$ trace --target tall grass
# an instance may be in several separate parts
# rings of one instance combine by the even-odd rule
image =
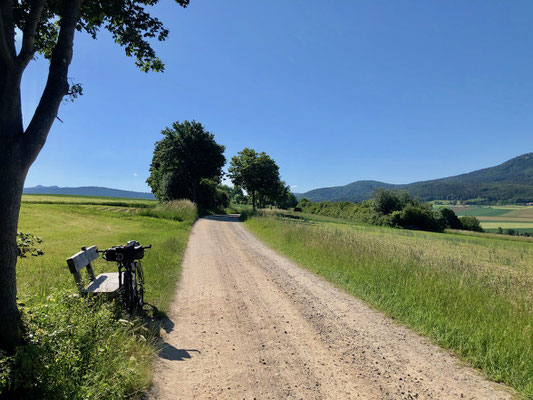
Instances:
[[[533,396],[533,259],[533,249],[530,243],[504,241],[488,238],[394,230],[389,228],[323,224],[296,223],[274,217],[254,217],[245,222],[252,231],[274,248],[284,253],[307,268],[411,327],[428,336],[444,347],[451,349],[472,365],[483,370],[488,377],[499,382],[504,382],[527,396]]]
[[[45,301],[33,307],[22,307],[25,332],[24,337],[25,343],[19,347],[14,357],[0,358],[0,391],[6,398],[21,399],[99,399],[117,400],[139,395],[150,383],[151,377],[150,364],[154,354],[154,350],[140,324],[118,318],[119,309],[112,304],[92,301],[63,293],[52,295]]]
[[[191,222],[195,221],[198,217],[197,205],[189,200],[185,199],[175,200],[159,204],[154,208],[150,208],[144,209],[138,212],[139,215],[180,221]]]

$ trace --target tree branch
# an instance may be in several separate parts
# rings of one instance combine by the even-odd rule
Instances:
[[[14,64],[14,58],[15,54],[14,45],[14,34],[13,11],[13,0],[0,0],[0,57],[5,64],[11,66]]]
[[[23,68],[29,63],[35,52],[34,47],[37,28],[46,0],[33,0],[31,5],[29,14],[24,29],[21,49],[17,58]]]
[[[68,91],[69,86],[67,78],[68,74],[68,69],[72,59],[74,34],[79,15],[82,0],[69,0],[64,2],[64,7],[60,22],[60,30],[57,43],[53,50],[49,70],[48,79],[38,106],[29,125],[24,135],[25,144],[27,147],[28,163],[34,161],[45,142],[49,131],[56,117],[60,105],[63,98]]]

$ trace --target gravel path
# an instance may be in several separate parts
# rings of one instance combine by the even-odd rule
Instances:
[[[193,227],[184,260],[182,275],[163,338],[165,343],[154,370],[154,386],[148,397],[155,399],[430,399],[508,399],[512,396],[502,387],[484,380],[479,374],[424,338],[397,324],[359,301],[268,248],[247,231],[235,216],[202,218]]]

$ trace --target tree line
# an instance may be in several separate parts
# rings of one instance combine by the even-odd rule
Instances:
[[[458,229],[482,232],[483,230],[477,218],[470,216],[458,217],[453,210],[443,207],[437,210],[433,209],[430,203],[423,202],[413,197],[407,191],[401,192],[385,189],[379,189],[373,193],[372,199],[363,201],[359,203],[321,201],[323,202],[311,202],[304,198],[300,200],[296,209],[301,211],[328,216],[358,221],[374,225],[397,227],[437,232],[441,232],[445,229]]]
[[[147,182],[157,199],[161,201],[169,201],[179,199],[188,199],[196,203],[201,211],[206,212],[219,210],[227,207],[232,202],[240,204],[251,204],[254,209],[271,205],[281,208],[293,207],[298,203],[290,188],[280,177],[278,164],[265,152],[258,153],[253,149],[245,148],[231,159],[227,175],[235,187],[221,184],[224,176],[223,168],[226,163],[224,154],[225,146],[217,143],[213,134],[206,130],[201,123],[194,121],[183,122],[175,122],[161,132],[164,137],[156,143],[150,168],[150,175]]]

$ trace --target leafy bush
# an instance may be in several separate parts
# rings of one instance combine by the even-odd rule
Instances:
[[[400,211],[393,211],[391,220],[393,224],[410,229],[417,229],[429,231],[439,232],[443,230],[438,220],[435,216],[431,209],[423,204],[416,205],[412,204],[408,204]]]
[[[307,207],[310,203],[311,204],[310,200],[306,199],[308,198],[303,198],[298,202],[297,206],[301,208]]]
[[[25,257],[29,254],[33,256],[39,256],[45,253],[39,248],[35,245],[42,243],[42,239],[29,233],[17,232],[17,237],[18,257]]]
[[[424,203],[411,197],[407,192],[397,192],[384,189],[380,189],[374,193],[373,199],[364,201],[360,203],[340,202],[319,202],[313,203],[306,199],[300,200],[298,207],[304,211],[310,213],[362,222],[374,225],[397,227],[430,231],[441,232],[446,228],[463,229],[461,222],[452,210],[444,208],[435,213],[429,203]]]
[[[471,216],[460,216],[459,219],[461,223],[462,227],[463,230],[467,230],[479,232],[483,232],[484,231],[480,224],[479,220],[475,217]]]
[[[153,208],[142,210],[138,212],[138,215],[149,216],[159,218],[175,220],[183,222],[194,222],[198,217],[198,213],[196,205],[188,199],[182,199],[161,203]]]
[[[4,398],[67,399],[121,399],[138,395],[150,384],[150,366],[153,355],[153,349],[143,332],[140,325],[120,318],[119,309],[110,304],[63,293],[55,297],[49,297],[45,303],[32,307],[21,307],[22,315],[24,344],[19,347],[15,355],[8,357],[0,355],[0,390]]]
[[[390,190],[382,189],[378,189],[373,196],[373,204],[376,211],[381,214],[386,215],[390,214],[395,211],[400,211],[405,206],[408,201],[408,194],[406,199],[403,193],[400,195]]]
[[[453,210],[444,207],[439,209],[439,213],[440,215],[439,217],[441,224],[444,228],[455,229],[462,229],[462,224],[461,222]]]

